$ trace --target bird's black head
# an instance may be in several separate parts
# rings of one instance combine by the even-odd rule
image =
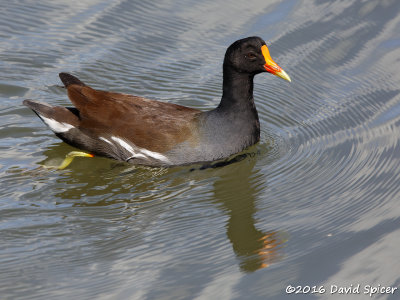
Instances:
[[[264,40],[259,37],[248,37],[235,42],[230,46],[228,48],[225,55],[224,64],[224,69],[230,69],[240,73],[247,73],[253,75],[263,72],[268,72],[278,76],[286,80],[290,81],[290,77],[274,62],[270,56],[269,51]]]

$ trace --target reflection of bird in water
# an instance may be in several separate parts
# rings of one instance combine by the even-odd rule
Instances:
[[[267,267],[283,258],[283,247],[288,238],[287,234],[278,229],[260,230],[256,215],[261,213],[257,208],[258,204],[269,201],[264,192],[266,187],[265,178],[257,167],[254,167],[257,157],[266,153],[260,153],[260,147],[248,149],[257,153],[243,154],[224,163],[220,162],[215,165],[204,165],[198,168],[179,170],[188,176],[176,176],[174,185],[184,184],[188,179],[197,181],[207,178],[215,178],[213,192],[216,206],[223,210],[228,218],[226,225],[226,235],[239,262],[240,268],[243,272],[253,272],[259,269]],[[130,165],[118,163],[124,172],[119,169],[109,170],[108,160],[104,160],[110,176],[96,177],[95,181],[90,180],[86,177],[87,173],[75,172],[68,173],[72,181],[85,182],[86,184],[81,187],[64,190],[56,195],[63,199],[80,198],[84,195],[104,195],[104,190],[97,189],[97,185],[107,185],[109,190],[118,191],[123,194],[131,193],[131,183],[135,181],[135,191],[139,193],[158,188],[156,186],[160,179],[156,179],[163,174],[170,178],[175,169],[137,168],[132,172]],[[114,204],[120,200],[104,200],[97,202],[78,201],[74,206],[93,206]],[[67,152],[70,148],[64,144],[57,144],[46,152],[50,156],[60,152]],[[110,182],[109,178],[120,178]],[[82,163],[89,163],[90,160],[83,160]],[[148,199],[154,199],[154,193]],[[268,212],[265,208],[262,212]]]
[[[248,210],[243,210],[237,214],[233,211],[231,211],[229,221],[227,225],[227,235],[232,245],[234,251],[240,261],[240,266],[243,272],[251,272],[261,268],[267,267],[271,264],[280,260],[284,256],[281,254],[283,245],[287,239],[284,233],[276,231],[263,232],[255,227],[255,221],[253,217],[254,209],[254,205]]]
[[[287,239],[285,238],[283,234],[279,234],[278,232],[270,232],[262,237],[261,240],[263,244],[262,248],[259,250],[257,254],[260,258],[261,264],[259,268],[263,268],[267,267],[272,263],[277,261],[282,258],[282,253],[281,255],[280,250],[284,243]]]
[[[243,272],[252,272],[265,267],[279,260],[283,257],[282,248],[287,239],[287,235],[283,232],[279,231],[272,231],[264,232],[256,228],[256,221],[254,217],[257,211],[256,203],[263,191],[263,177],[258,174],[258,170],[254,166],[256,160],[248,158],[227,166],[218,170],[220,177],[214,184],[214,193],[217,200],[223,207],[226,211],[229,217],[228,223],[226,224],[227,236],[237,257],[240,261],[240,267]],[[266,197],[262,198],[267,201]]]

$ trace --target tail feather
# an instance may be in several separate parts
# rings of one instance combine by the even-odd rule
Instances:
[[[41,112],[41,114],[45,115],[46,116],[50,114],[53,108],[53,106],[33,100],[27,99],[23,101],[23,103],[24,105],[30,108],[36,113]]]
[[[85,86],[85,84],[76,77],[70,74],[62,72],[63,73],[59,73],[59,76],[65,87],[69,87],[68,86],[73,84],[81,86]]]
[[[48,104],[28,99],[23,101],[24,105],[32,109],[47,126],[56,133],[60,133],[68,131],[73,128],[79,127],[79,114],[76,110],[58,106],[52,106]]]
[[[32,109],[38,116],[56,135],[58,137],[70,145],[87,151],[93,152],[103,153],[103,155],[108,156],[107,152],[98,146],[98,139],[95,139],[91,136],[81,131],[80,125],[81,123],[79,115],[80,113],[78,109],[69,107],[53,106],[45,103],[41,103],[33,100],[24,100],[23,104]]]

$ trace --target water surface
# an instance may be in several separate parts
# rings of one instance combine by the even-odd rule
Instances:
[[[287,285],[322,286],[328,290],[324,293],[292,296],[298,299],[324,299],[330,296],[330,286],[361,285],[361,294],[366,285],[399,287],[400,204],[400,49],[400,1],[394,1],[161,1],[71,1],[3,1],[0,22],[0,148],[0,296],[4,299],[286,299]],[[255,98],[262,129],[261,143],[249,149],[247,158],[224,167],[201,170],[183,167],[165,169],[138,167],[102,158],[76,159],[66,170],[52,170],[73,147],[63,144],[21,101],[28,98],[59,105],[71,105],[57,75],[61,71],[73,73],[94,88],[118,91],[207,110],[217,106],[221,95],[222,61],[226,47],[235,40],[252,35],[262,36],[267,42],[272,56],[292,78],[291,84],[267,74],[257,75],[255,85]],[[376,295],[374,299],[398,299],[399,293]],[[362,293],[357,299],[370,298]]]

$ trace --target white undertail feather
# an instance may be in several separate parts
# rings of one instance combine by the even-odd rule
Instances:
[[[76,128],[70,124],[62,122],[59,122],[53,119],[45,117],[41,115],[40,116],[40,117],[44,122],[53,132],[58,133],[63,133],[68,131],[71,129]]]

